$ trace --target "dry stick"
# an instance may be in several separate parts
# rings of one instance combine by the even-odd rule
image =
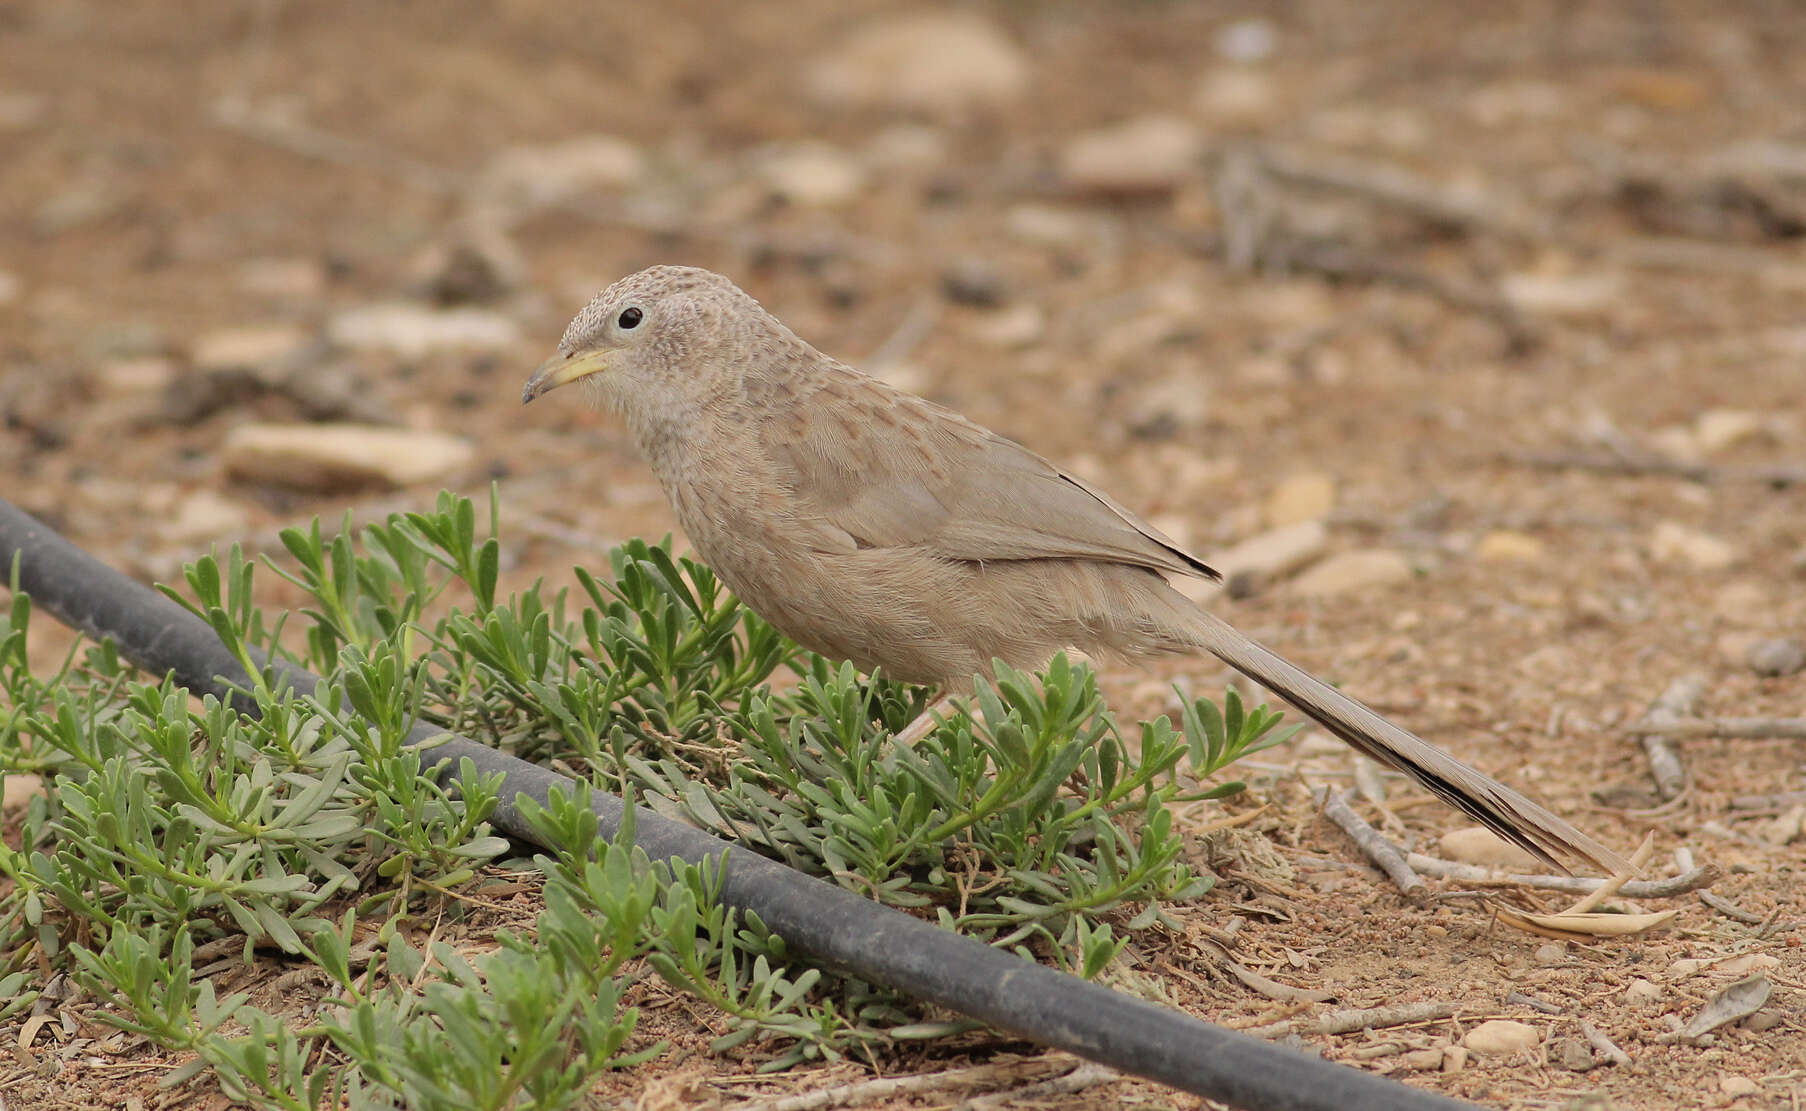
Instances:
[[[1640,734],[1674,737],[1711,737],[1741,739],[1806,739],[1806,718],[1756,717],[1733,717],[1729,718],[1708,718],[1679,721],[1657,721],[1646,719],[1627,726],[1627,731]]]
[[[1631,1057],[1611,1041],[1599,1030],[1585,1019],[1580,1019],[1580,1026],[1583,1034],[1588,1042],[1603,1056],[1617,1066],[1628,1068],[1633,1064]]]
[[[1647,755],[1659,797],[1666,801],[1677,798],[1685,791],[1687,780],[1678,752],[1665,735],[1658,733],[1642,733],[1641,742]],[[1644,720],[1659,726],[1674,723],[1691,716],[1704,691],[1705,679],[1703,675],[1691,674],[1676,679],[1652,705]]]
[[[1407,897],[1421,897],[1425,886],[1423,881],[1412,869],[1399,849],[1384,838],[1348,806],[1345,795],[1323,787],[1313,788],[1312,794],[1324,814],[1350,837]]]
[[[1270,145],[1261,148],[1259,158],[1264,172],[1281,181],[1362,196],[1435,223],[1488,232],[1510,238],[1536,241],[1549,238],[1553,231],[1547,222],[1531,218],[1510,198],[1491,193],[1451,189],[1395,164],[1356,160],[1326,152]]]
[[[1454,308],[1482,316],[1499,326],[1514,353],[1529,349],[1537,339],[1534,328],[1514,304],[1493,287],[1443,275],[1424,268],[1368,254],[1345,245],[1306,242],[1286,235],[1277,214],[1274,184],[1284,181],[1355,193],[1409,211],[1432,222],[1465,226],[1482,223],[1497,227],[1496,206],[1453,194],[1398,167],[1354,164],[1301,152],[1243,150],[1225,154],[1215,174],[1214,186],[1225,232],[1212,243],[1230,268],[1242,272],[1270,268],[1317,274],[1331,279],[1382,283],[1431,296]]]
[[[1619,891],[1638,873],[1647,865],[1654,852],[1655,836],[1653,831],[1648,833],[1626,867],[1607,878],[1597,887],[1560,914],[1577,915],[1592,912]]]
[[[952,1111],[979,1111],[1017,1105],[1017,1101],[1046,1096],[1070,1094],[1120,1079],[1121,1075],[1116,1070],[1084,1060],[1076,1069],[1064,1075],[1029,1084],[1013,1090],[996,1092],[972,1098],[955,1106]]]
[[[1442,878],[1450,878],[1465,884],[1493,887],[1519,886],[1570,894],[1588,894],[1608,881],[1589,877],[1497,873],[1480,866],[1446,861],[1413,852],[1406,854],[1407,861],[1415,870]],[[1715,866],[1703,865],[1676,876],[1659,880],[1626,882],[1618,893],[1632,899],[1667,898],[1701,889],[1716,881],[1721,874]]]
[[[1503,462],[1545,470],[1580,470],[1609,475],[1675,477],[1702,484],[1756,483],[1774,486],[1786,486],[1806,483],[1806,464],[1722,465],[1684,461],[1653,454],[1612,451],[1561,451],[1557,452],[1513,451],[1500,453],[1499,458]]]
[[[1728,809],[1739,811],[1758,811],[1771,810],[1778,811],[1806,802],[1806,790],[1771,794],[1735,796],[1729,800]]]
[[[1490,287],[1435,273],[1429,270],[1358,252],[1344,245],[1295,242],[1270,247],[1266,252],[1271,261],[1288,270],[1316,274],[1336,280],[1348,280],[1389,284],[1409,291],[1427,294],[1458,310],[1472,313],[1494,323],[1503,333],[1512,352],[1526,351],[1535,345],[1539,336],[1534,326],[1509,299]]]
[[[1720,913],[1736,921],[1750,925],[1761,925],[1765,920],[1763,916],[1744,910],[1727,900],[1708,891],[1701,891],[1697,893],[1701,901]]]
[[[1440,1020],[1452,1017],[1461,1009],[1461,1004],[1445,1001],[1427,1001],[1374,1008],[1354,1009],[1331,1012],[1314,1019],[1291,1019],[1245,1029],[1241,1032],[1254,1036],[1271,1039],[1293,1034],[1334,1035],[1368,1029],[1375,1029]]]
[[[747,1101],[730,1105],[723,1111],[815,1111],[868,1104],[891,1098],[961,1087],[998,1086],[1017,1083],[1027,1078],[1019,1074],[1040,1070],[1050,1059],[1038,1059],[976,1066],[926,1074],[871,1079],[838,1085],[800,1094],[769,1099]],[[1063,1061],[1070,1072],[1082,1063],[1079,1059],[1066,1057]]]

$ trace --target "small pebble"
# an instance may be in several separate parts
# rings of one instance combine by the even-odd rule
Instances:
[[[1026,91],[1030,75],[1029,58],[1001,28],[973,13],[925,11],[879,18],[863,24],[833,46],[806,71],[805,82],[812,97],[826,107],[873,107],[947,115],[1008,103]]]
[[[1511,530],[1494,530],[1484,535],[1476,546],[1475,555],[1478,560],[1489,563],[1532,562],[1541,560],[1546,553],[1546,547],[1542,540],[1528,534]]]
[[[941,285],[945,296],[954,303],[980,308],[998,308],[1008,300],[1007,283],[999,269],[989,260],[974,256],[966,256],[955,260],[944,267],[941,273]]]
[[[1310,520],[1261,533],[1224,550],[1212,553],[1206,561],[1224,576],[1225,587],[1233,597],[1250,597],[1265,585],[1290,574],[1321,556],[1327,546],[1328,531],[1320,520]]]
[[[1724,1075],[1719,1080],[1718,1087],[1723,1094],[1735,1098],[1756,1094],[1760,1089],[1760,1085],[1753,1079],[1739,1075]]]
[[[1071,188],[1082,193],[1121,195],[1169,193],[1200,170],[1199,161],[1204,149],[1204,138],[1194,123],[1176,116],[1159,115],[1142,117],[1078,135],[1067,143],[1059,155],[1060,178]]]
[[[467,307],[441,310],[403,303],[369,305],[338,313],[328,323],[328,335],[335,344],[354,349],[390,351],[405,358],[418,358],[435,351],[450,349],[496,349],[512,345],[519,337],[519,328],[512,319],[497,312]]]
[[[1752,643],[1746,651],[1745,659],[1752,670],[1765,677],[1779,677],[1791,675],[1806,668],[1806,645],[1796,638],[1765,638]]]
[[[972,331],[974,338],[990,347],[1009,350],[1017,350],[1032,346],[1042,339],[1046,331],[1045,313],[1035,304],[1021,303],[990,314],[973,325]]]
[[[530,210],[573,201],[600,189],[625,187],[638,179],[645,169],[645,159],[637,147],[629,141],[610,135],[591,135],[542,146],[528,146],[505,149],[490,159],[479,172],[474,188],[480,197],[513,207]]]
[[[269,368],[288,364],[296,360],[313,340],[303,328],[286,324],[272,324],[233,328],[207,333],[197,338],[192,349],[191,359],[195,368],[204,371]]]
[[[347,424],[311,424],[289,425],[248,423],[232,428],[222,444],[221,455],[228,473],[242,480],[321,491],[373,485],[401,486],[438,478],[467,467],[475,454],[469,442],[443,433]]]
[[[1714,535],[1671,521],[1662,521],[1655,526],[1651,541],[1651,552],[1656,559],[1663,562],[1684,563],[1701,570],[1719,570],[1730,566],[1737,561],[1736,551],[1729,543]]]
[[[0,799],[0,811],[10,816],[22,813],[32,798],[45,793],[41,776],[29,773],[15,772],[4,776],[3,795]]]
[[[1537,1027],[1526,1023],[1496,1019],[1484,1022],[1468,1031],[1463,1040],[1465,1047],[1474,1053],[1487,1054],[1511,1054],[1533,1049],[1542,1043],[1541,1030]]]
[[[1574,1072],[1583,1072],[1591,1070],[1597,1064],[1591,1048],[1584,1040],[1576,1038],[1560,1038],[1552,1041],[1548,1048],[1549,1059],[1559,1067]]]
[[[1291,475],[1276,486],[1264,504],[1268,527],[1278,528],[1306,521],[1321,520],[1334,508],[1336,500],[1336,483],[1331,476],[1318,472]]]
[[[1476,826],[1453,830],[1443,835],[1438,842],[1441,854],[1447,859],[1484,866],[1505,872],[1528,873],[1536,870],[1537,862],[1525,850],[1505,840],[1485,827]]]
[[[1627,985],[1622,995],[1624,1002],[1628,1005],[1637,1005],[1655,1002],[1662,998],[1662,990],[1652,981],[1642,978],[1635,978]]]
[[[1367,549],[1340,553],[1330,557],[1310,568],[1293,581],[1293,589],[1301,596],[1321,597],[1372,587],[1392,585],[1410,580],[1414,574],[1413,566],[1402,554],[1382,549]]]
[[[249,520],[246,509],[238,503],[209,489],[200,489],[180,501],[173,514],[158,517],[157,533],[163,540],[178,543],[224,536],[245,531]]]
[[[1250,17],[1237,20],[1221,28],[1214,37],[1214,47],[1218,56],[1227,61],[1248,64],[1266,61],[1275,53],[1279,32],[1269,19]]]
[[[1763,420],[1760,414],[1744,410],[1713,409],[1702,413],[1696,421],[1694,432],[1696,442],[1702,451],[1708,454],[1716,453],[1733,447],[1763,431]]]
[[[802,207],[829,208],[849,202],[861,192],[867,180],[866,171],[851,156],[825,143],[808,142],[770,149],[759,162],[755,172],[772,195],[788,203]]]

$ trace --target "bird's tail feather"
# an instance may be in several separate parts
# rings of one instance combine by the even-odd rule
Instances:
[[[1186,630],[1199,646],[1286,699],[1327,730],[1361,753],[1407,774],[1439,798],[1550,865],[1565,869],[1555,855],[1565,853],[1591,862],[1611,873],[1629,866],[1624,858],[1539,804],[1443,752],[1275,654],[1210,613],[1197,609]]]

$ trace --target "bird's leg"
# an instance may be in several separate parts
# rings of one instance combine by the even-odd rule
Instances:
[[[951,693],[940,693],[920,714],[901,731],[894,735],[896,744],[912,747],[928,736],[955,705],[955,699]]]

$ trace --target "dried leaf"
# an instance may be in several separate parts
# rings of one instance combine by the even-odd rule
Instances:
[[[1507,924],[1526,932],[1563,940],[1588,937],[1629,936],[1659,927],[1678,915],[1678,910],[1638,914],[1587,913],[1529,914],[1500,907],[1496,912],[1499,919]]]
[[[1680,1032],[1680,1039],[1689,1042],[1695,1041],[1721,1026],[1746,1018],[1761,1008],[1769,999],[1773,987],[1766,976],[1759,974],[1731,984],[1713,996],[1700,1011]]]

